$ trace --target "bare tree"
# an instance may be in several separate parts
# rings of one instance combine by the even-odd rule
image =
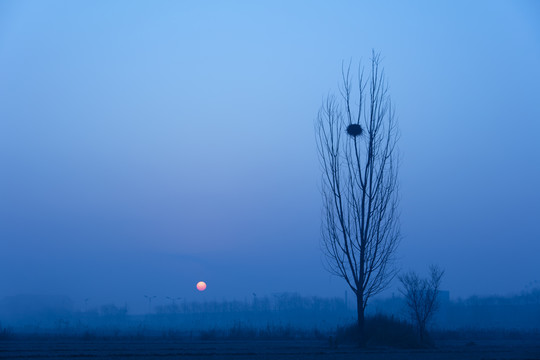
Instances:
[[[439,307],[439,303],[438,298],[440,285],[444,271],[434,265],[430,265],[430,271],[429,278],[420,278],[418,274],[411,271],[398,277],[402,285],[401,293],[404,295],[409,313],[411,319],[417,328],[420,341],[424,342],[428,324],[431,320]]]
[[[398,154],[397,148],[398,130],[383,70],[380,66],[380,55],[373,53],[369,77],[365,78],[363,68],[359,66],[357,82],[353,81],[350,66],[342,68],[342,83],[340,89],[340,98],[330,95],[324,100],[316,120],[316,137],[322,173],[323,214],[322,237],[322,248],[326,255],[328,271],[343,278],[356,296],[360,340],[363,341],[365,309],[370,298],[384,289],[396,274],[392,259],[400,238],[398,206],[397,160]]]

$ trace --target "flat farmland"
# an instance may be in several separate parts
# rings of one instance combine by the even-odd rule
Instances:
[[[83,339],[77,338],[56,338],[20,338],[0,341],[0,359],[144,359],[302,359],[397,359],[457,359],[486,360],[505,359],[525,360],[540,359],[540,344],[536,341],[507,340],[503,341],[454,342],[443,342],[433,349],[410,349],[406,350],[385,348],[371,349],[360,349],[353,345],[341,345],[334,349],[328,347],[328,342],[320,340],[255,340],[251,341],[241,340],[192,341],[155,338],[134,339],[110,338]]]

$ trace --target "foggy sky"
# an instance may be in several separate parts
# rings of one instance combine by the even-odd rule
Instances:
[[[447,270],[442,287],[455,296],[516,293],[540,276],[540,204],[540,106],[540,6],[532,1],[374,3],[351,1],[184,2],[168,1],[1,1],[0,9],[0,297],[18,294],[65,294],[81,306],[85,297],[95,304],[113,302],[144,306],[144,294],[180,297],[192,299],[232,299],[290,291],[306,295],[343,296],[347,285],[324,270],[319,246],[321,210],[320,181],[313,122],[324,95],[337,91],[342,61],[369,63],[371,50],[380,51],[401,130],[400,151],[401,218],[403,237],[399,250],[399,268],[423,271],[433,262]],[[209,283],[206,293],[196,293],[195,284],[201,279]]]

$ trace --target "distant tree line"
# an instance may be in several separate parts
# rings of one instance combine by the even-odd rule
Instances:
[[[47,303],[41,308],[26,298],[25,303],[31,304],[29,312],[25,314],[13,298],[0,299],[0,332],[5,335],[11,332],[26,333],[83,334],[100,328],[103,333],[116,334],[129,333],[146,334],[167,329],[171,331],[200,331],[211,329],[229,329],[235,326],[243,329],[278,328],[315,329],[322,331],[334,331],[337,327],[356,322],[355,310],[347,307],[343,298],[333,298],[305,297],[297,294],[283,293],[262,297],[254,296],[243,301],[184,302],[168,305],[156,306],[151,314],[130,314],[128,305],[107,304],[85,310],[75,310],[70,301],[63,301],[65,308]],[[424,330],[493,329],[540,330],[540,288],[534,288],[513,296],[504,296],[472,297],[450,301],[447,297],[441,298],[439,290],[440,307]],[[366,314],[371,317],[381,314],[403,321],[411,321],[405,297],[395,296],[388,298],[374,299]],[[19,311],[14,314],[12,305]]]

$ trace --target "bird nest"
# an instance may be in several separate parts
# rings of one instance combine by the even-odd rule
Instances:
[[[353,137],[355,137],[360,136],[363,132],[363,131],[362,127],[358,124],[349,124],[346,130],[348,132],[346,133]]]

